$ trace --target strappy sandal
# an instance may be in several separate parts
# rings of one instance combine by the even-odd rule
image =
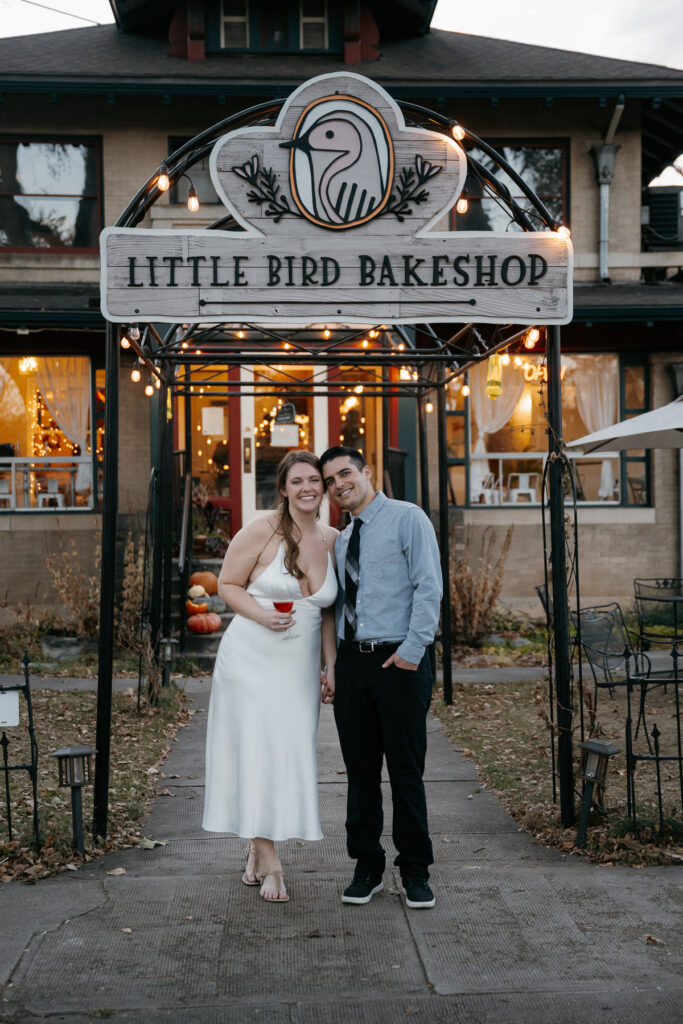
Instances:
[[[262,877],[261,884],[264,885],[268,877],[274,877],[278,882],[278,893],[284,886],[284,879],[282,870],[268,872]],[[268,903],[285,903],[289,901],[290,898],[286,891],[284,896],[278,896],[273,898],[265,896],[260,891],[260,895],[263,900]]]
[[[247,864],[241,880],[244,885],[249,886],[258,886],[262,885],[262,879],[254,872],[252,879],[248,877],[247,870],[250,856],[254,855],[255,860],[255,849],[250,841],[245,850],[245,856],[247,860]]]

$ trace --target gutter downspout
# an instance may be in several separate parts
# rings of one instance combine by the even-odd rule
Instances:
[[[594,159],[597,181],[600,191],[599,263],[599,273],[601,282],[609,283],[609,206],[610,186],[613,178],[616,153],[622,147],[612,144],[625,106],[624,96],[619,95],[604,141],[601,145],[593,146],[590,151]]]

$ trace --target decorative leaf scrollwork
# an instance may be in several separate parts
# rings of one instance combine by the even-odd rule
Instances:
[[[412,204],[416,205],[425,202],[429,196],[429,192],[423,188],[424,184],[441,172],[442,166],[432,164],[419,154],[415,156],[414,167],[403,167],[398,174],[398,191],[391,193],[390,200],[381,215],[394,214],[400,223],[408,216],[413,214]]]
[[[260,205],[265,204],[265,215],[273,218],[275,224],[284,216],[302,217],[299,212],[291,208],[287,196],[283,194],[274,171],[270,168],[262,168],[258,156],[254,155],[243,164],[234,166],[231,169],[237,176],[245,180],[251,187],[247,194],[248,201]]]

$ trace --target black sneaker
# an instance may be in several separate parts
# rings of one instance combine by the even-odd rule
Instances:
[[[365,904],[370,902],[373,896],[383,890],[383,882],[381,876],[371,874],[366,872],[356,871],[352,882],[343,893],[341,899],[343,903],[358,904]]]
[[[426,878],[417,876],[419,877],[409,877],[402,879],[402,891],[406,897],[406,905],[410,908],[418,909],[423,908],[431,908],[435,906],[435,898]]]

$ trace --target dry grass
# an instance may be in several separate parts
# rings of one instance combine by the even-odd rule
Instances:
[[[66,692],[45,690],[32,693],[33,714],[39,752],[38,783],[39,820],[42,842],[39,855],[33,849],[33,800],[29,774],[22,771],[11,772],[11,801],[14,842],[8,842],[4,784],[0,797],[0,881],[7,882],[17,878],[30,882],[60,871],[77,868],[82,860],[72,850],[71,790],[58,788],[57,763],[48,756],[62,746],[85,745],[95,746],[96,696],[94,692]],[[109,821],[110,833],[106,844],[94,847],[91,832],[93,791],[91,786],[83,788],[83,814],[87,862],[109,850],[137,844],[141,835],[139,824],[155,791],[155,779],[163,774],[156,766],[166,758],[172,737],[189,719],[184,694],[175,688],[164,691],[158,705],[137,711],[137,691],[132,689],[113,695]],[[10,764],[30,760],[24,700],[20,697],[22,724],[8,731]]]
[[[539,842],[573,851],[577,828],[562,830],[557,806],[552,801],[552,778],[548,723],[547,685],[541,682],[455,685],[453,705],[446,706],[438,690],[432,707],[442,722],[446,733],[479,768],[485,785],[500,796],[507,809]],[[665,825],[664,833],[659,832],[655,767],[641,762],[636,772],[636,795],[640,832],[634,835],[626,814],[626,771],[624,751],[625,695],[622,689],[613,700],[601,692],[597,709],[600,737],[616,744],[622,752],[609,760],[604,813],[591,818],[586,846],[579,853],[602,863],[674,863],[683,861],[683,820],[677,765],[670,763],[662,766]],[[657,687],[648,694],[648,728],[656,723],[661,732],[662,753],[676,752],[676,720],[673,694]],[[641,731],[634,749],[641,753],[647,748]]]
[[[458,643],[477,644],[493,627],[496,605],[502,585],[505,562],[511,542],[513,529],[510,525],[499,552],[496,554],[497,534],[493,528],[487,527],[483,532],[479,549],[476,554],[471,526],[467,528],[463,552],[460,558],[452,558],[450,568],[450,594],[455,638]],[[454,542],[450,549],[456,551]]]

